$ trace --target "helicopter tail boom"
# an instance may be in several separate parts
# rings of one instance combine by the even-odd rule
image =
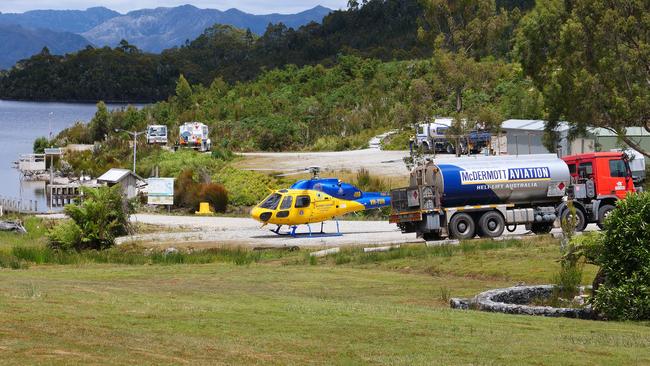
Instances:
[[[365,209],[372,209],[385,207],[390,205],[390,196],[384,193],[376,192],[363,192],[362,196],[354,201],[358,202],[363,204]]]

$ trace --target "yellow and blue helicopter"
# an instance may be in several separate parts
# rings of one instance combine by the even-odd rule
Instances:
[[[316,235],[341,235],[337,221],[337,234],[324,234],[323,229],[323,222],[349,213],[385,207],[390,205],[390,197],[387,193],[371,192],[363,192],[352,184],[346,183],[336,178],[319,178],[320,167],[311,167],[307,169],[313,174],[312,179],[298,181],[288,188],[274,191],[261,202],[251,210],[251,217],[260,222],[264,225],[274,224],[278,227],[271,231],[279,235],[289,235],[296,238],[296,230],[299,225],[306,225],[309,230],[309,236],[315,236],[309,224],[316,223],[321,223],[321,231]],[[285,225],[292,229],[287,233],[281,233],[280,229]]]

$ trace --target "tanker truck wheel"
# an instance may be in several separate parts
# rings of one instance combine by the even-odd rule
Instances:
[[[461,240],[474,238],[475,234],[476,225],[472,217],[465,213],[456,213],[452,218],[449,223],[449,227],[450,235],[452,238]]]
[[[575,229],[576,232],[581,232],[585,229],[587,224],[586,222],[584,213],[580,209],[576,208],[575,213],[576,213],[575,218],[576,222]],[[570,215],[570,211],[568,208],[564,210],[563,211],[560,217],[560,223],[562,223],[569,219]]]
[[[499,212],[495,211],[488,211],[483,214],[480,218],[478,222],[478,233],[480,237],[487,238],[493,238],[501,236],[505,228],[505,221],[503,217]]]
[[[449,154],[455,154],[455,149],[453,145],[449,144],[447,144],[446,148],[446,152]]]
[[[599,209],[598,214],[598,220],[597,224],[601,231],[604,227],[604,222],[607,217],[615,207],[612,205],[604,205]]]

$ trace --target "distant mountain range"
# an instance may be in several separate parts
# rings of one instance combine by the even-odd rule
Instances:
[[[171,8],[144,9],[130,12],[125,15],[112,18],[81,34],[94,44],[114,46],[124,39],[144,50],[150,52],[159,52],[165,49],[184,44],[186,40],[190,41],[196,38],[207,28],[217,23],[231,25],[240,28],[248,28],[254,33],[263,34],[269,23],[277,23],[281,22],[290,27],[296,28],[312,21],[320,22],[331,10],[327,8],[320,6],[295,14],[288,15],[278,14],[258,15],[248,14],[236,9],[221,11],[213,9],[200,9],[190,5]]]
[[[19,25],[6,24],[0,24],[0,69],[7,69],[14,65],[16,61],[27,58],[41,51],[46,46],[52,54],[63,54],[76,51],[85,47],[90,43],[83,36],[68,32],[58,32],[46,29],[37,29],[25,28]]]
[[[0,24],[13,24],[20,25],[26,28],[45,29],[62,32],[80,33],[85,32],[103,23],[108,20],[121,15],[120,13],[103,7],[95,7],[84,10],[36,10],[23,13],[0,13]]]
[[[48,47],[52,54],[61,54],[76,51],[89,45],[114,47],[123,39],[143,50],[156,53],[168,48],[181,45],[196,38],[207,28],[217,23],[232,25],[244,29],[249,28],[253,33],[262,34],[269,23],[281,23],[295,28],[313,21],[318,22],[332,10],[320,6],[295,14],[275,14],[259,15],[249,14],[236,9],[221,11],[213,9],[200,9],[190,5],[185,5],[177,7],[135,10],[124,15],[103,7],[96,7],[85,10],[36,10],[18,14],[10,13],[0,13],[0,68],[5,69],[11,67],[18,61],[39,52],[43,47]]]

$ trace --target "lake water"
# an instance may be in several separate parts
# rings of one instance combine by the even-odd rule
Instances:
[[[6,101],[0,99],[0,196],[26,200],[37,200],[39,211],[47,211],[47,207],[45,195],[45,182],[22,181],[20,172],[14,168],[14,162],[18,160],[20,154],[32,153],[33,143],[36,138],[42,136],[46,137],[55,136],[62,130],[73,125],[77,121],[88,122],[95,114],[96,106],[92,104]],[[124,105],[109,105],[110,109],[124,107]]]

